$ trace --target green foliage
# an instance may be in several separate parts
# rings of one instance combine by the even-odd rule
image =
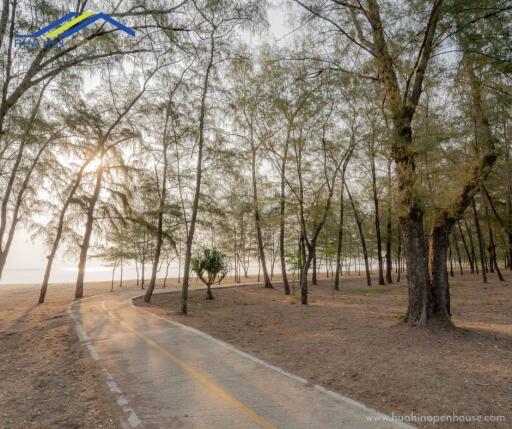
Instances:
[[[200,253],[192,258],[191,262],[193,270],[205,285],[209,286],[215,283],[220,283],[226,275],[228,271],[228,266],[226,254],[215,248],[210,249],[204,248]]]
[[[293,271],[301,271],[304,265],[304,258],[302,254],[297,252],[286,252],[285,257],[288,268]]]

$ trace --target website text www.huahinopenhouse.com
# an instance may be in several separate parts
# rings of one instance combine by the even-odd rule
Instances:
[[[404,415],[397,415],[393,413],[389,415],[366,416],[366,420],[372,422],[397,422],[414,424],[415,423],[422,423],[426,422],[435,424],[440,423],[450,423],[454,422],[459,423],[475,423],[479,422],[496,423],[502,423],[506,422],[505,416],[495,415],[454,415],[456,414],[448,415],[423,415],[411,413]]]

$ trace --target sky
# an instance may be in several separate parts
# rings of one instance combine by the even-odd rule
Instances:
[[[38,240],[33,241],[24,227],[20,226],[15,235],[0,284],[25,283],[37,283],[41,281],[44,273],[47,252],[42,243]],[[287,21],[286,7],[281,0],[271,0],[267,11],[269,30],[260,35],[247,34],[243,36],[247,43],[255,46],[263,42],[277,41],[279,44],[286,43],[287,35],[292,29]],[[77,261],[59,255],[55,260],[50,282],[72,282],[76,279],[77,269]],[[88,258],[85,281],[111,280],[111,269],[102,265],[99,260]],[[123,278],[135,278],[135,267],[126,267]],[[175,263],[170,270],[170,276],[177,276],[177,266]]]

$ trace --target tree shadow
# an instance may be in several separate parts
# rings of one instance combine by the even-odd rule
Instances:
[[[35,304],[29,307],[17,318],[9,325],[4,328],[0,333],[0,338],[3,337],[15,334],[22,324],[27,320],[34,309],[39,305]]]

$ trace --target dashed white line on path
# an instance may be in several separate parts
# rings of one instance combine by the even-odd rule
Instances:
[[[102,368],[106,378],[106,384],[114,396],[124,415],[126,422],[122,419],[120,424],[126,429],[142,429],[143,425],[134,410],[129,405],[128,401],[115,381],[110,373],[106,369]],[[89,352],[93,360],[98,361],[101,359],[99,355],[86,332],[78,319],[71,309],[69,309],[68,313],[72,321],[81,344],[85,346]]]

